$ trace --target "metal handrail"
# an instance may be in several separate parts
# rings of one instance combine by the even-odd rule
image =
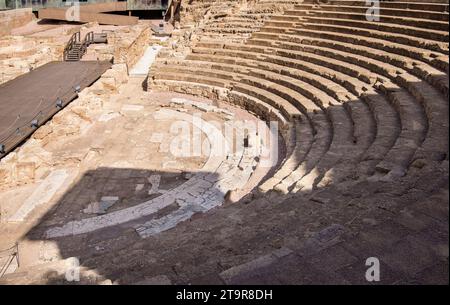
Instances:
[[[80,44],[80,47],[78,57],[79,61],[86,52],[90,44],[94,43],[94,36],[95,36],[93,31],[91,31],[86,34],[82,42],[81,43],[80,32],[77,32],[72,35],[66,46],[64,50],[64,60],[67,60],[68,55],[70,51],[74,48],[75,44]]]
[[[87,33],[83,41],[81,46],[79,55],[79,59],[81,59],[84,54],[86,53],[87,49],[88,48],[90,44],[94,43],[94,32],[92,31]]]
[[[14,243],[16,244],[12,247],[8,249],[0,251],[0,253],[4,252],[2,253],[8,252],[8,258],[6,262],[3,266],[0,267],[0,279],[4,275],[15,258],[16,258],[17,264],[19,267],[19,250],[18,243]]]
[[[68,54],[73,48],[75,44],[80,42],[80,33],[79,31],[75,33],[74,33],[69,40],[65,47],[64,52],[64,60],[66,60]]]

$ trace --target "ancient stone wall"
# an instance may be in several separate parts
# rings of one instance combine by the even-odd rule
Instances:
[[[9,35],[12,29],[23,26],[34,19],[34,16],[32,12],[31,8],[23,8],[25,9],[8,10],[4,11],[0,11],[0,36]]]
[[[61,42],[56,42],[51,38],[39,38],[19,36],[5,36],[0,38],[0,84],[4,83],[47,63],[51,61],[61,60],[64,46]]]
[[[151,35],[151,30],[149,24],[142,24],[125,30],[112,33],[108,36],[108,43],[114,45],[114,63],[118,64],[121,63],[125,63],[129,69],[136,63],[143,54],[146,48],[149,43]]]

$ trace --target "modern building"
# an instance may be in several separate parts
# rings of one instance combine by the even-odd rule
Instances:
[[[139,18],[150,19],[165,17],[166,21],[173,21],[181,1],[173,0],[0,0],[0,10],[6,10],[30,8],[35,15],[40,19],[48,19],[83,22],[97,22],[101,24],[122,25],[129,25],[136,24]]]
[[[9,0],[0,0],[0,9],[31,8],[36,12],[43,8],[61,8],[65,7],[70,6],[77,2],[81,5],[91,4],[119,2],[126,2],[126,7],[128,11],[162,10],[166,10],[168,6],[171,1],[169,0],[77,0]]]

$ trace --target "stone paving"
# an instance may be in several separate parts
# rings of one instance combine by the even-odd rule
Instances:
[[[206,122],[200,121],[198,126],[207,136],[211,145],[209,159],[200,170],[201,173],[195,175],[185,183],[171,190],[165,190],[161,196],[133,207],[95,217],[67,223],[62,227],[47,229],[46,238],[51,238],[81,234],[124,223],[139,219],[145,216],[153,214],[176,202],[181,208],[159,219],[152,220],[136,227],[137,231],[141,237],[147,237],[175,227],[179,222],[187,220],[194,214],[198,212],[205,212],[222,204],[226,193],[246,183],[257,163],[252,161],[259,156],[248,155],[244,150],[242,156],[229,155],[230,148],[225,151],[226,155],[222,154],[217,144],[221,145],[226,141],[219,130]],[[154,113],[155,119],[161,118],[167,120],[171,119],[176,120],[192,121],[192,116],[174,111],[164,109]],[[219,159],[222,155],[223,160]],[[240,165],[241,169],[237,170]]]
[[[133,56],[124,59],[49,123],[38,130],[30,140],[0,163],[1,250],[19,240],[20,268],[0,279],[1,284],[66,284],[65,271],[78,260],[83,284],[448,284],[448,102],[448,38],[443,28],[448,16],[448,4],[416,3],[413,11],[403,2],[383,2],[383,23],[366,23],[363,12],[364,1],[352,1],[353,14],[346,13],[349,1],[335,0],[326,5],[315,6],[308,1],[284,1],[278,8],[269,0],[253,2],[204,0],[194,1],[183,10],[187,22],[176,25],[172,37],[165,42],[147,79],[126,77],[127,64],[137,62],[140,47],[132,47]],[[252,139],[259,139],[260,134],[249,133],[241,150],[216,154],[221,142],[231,146],[218,126],[235,120],[246,122],[277,121],[280,126],[278,163],[269,168],[263,168],[260,155],[249,154]],[[27,204],[27,199],[60,169],[77,175],[75,180],[46,202]],[[196,133],[206,135],[207,140],[193,145],[193,151],[205,149],[208,154],[185,158],[170,155],[173,141],[185,146]],[[368,281],[368,262],[379,262],[380,281]],[[137,46],[146,41],[141,26],[126,37]],[[180,137],[173,135],[174,122],[197,128]],[[7,221],[19,211],[23,221]],[[199,112],[202,120],[191,120]],[[120,55],[126,54],[126,42]]]
[[[247,148],[233,152],[233,145],[228,145],[220,130],[207,120],[231,122],[239,118],[258,120],[241,110],[227,106],[219,107],[207,101],[179,95],[149,94],[137,88],[145,80],[141,78],[120,79],[113,71],[121,71],[120,65],[116,65],[93,86],[82,91],[79,98],[33,135],[34,141],[28,142],[2,161],[2,166],[15,165],[44,150],[48,161],[51,155],[65,157],[54,165],[35,159],[33,165],[36,169],[33,179],[26,181],[27,177],[6,177],[2,199],[2,229],[6,238],[2,238],[2,244],[6,245],[20,238],[21,253],[25,262],[23,268],[42,268],[44,263],[54,266],[66,266],[56,262],[66,258],[58,251],[52,256],[53,246],[43,244],[43,248],[36,252],[32,235],[40,235],[45,239],[67,237],[108,230],[114,231],[119,224],[136,230],[135,235],[146,238],[172,228],[199,213],[204,213],[224,203],[227,194],[245,185],[258,165],[255,156],[246,152]],[[210,146],[207,150],[208,156],[181,158],[167,156],[171,135],[168,129],[172,122],[187,122],[202,131]],[[62,124],[75,113],[83,118],[75,120],[65,129],[66,137],[52,137]],[[136,148],[123,152],[119,143],[135,143]],[[29,234],[24,233],[37,224],[35,220],[45,215],[44,220]],[[191,113],[202,113],[202,119],[194,120]],[[46,253],[52,257],[49,261],[36,254]],[[5,198],[18,198],[7,205],[3,204]],[[101,206],[101,202],[110,202],[115,197],[113,205]],[[15,187],[25,182],[29,184],[23,189]],[[27,201],[20,200],[29,193]],[[78,112],[82,104],[85,112]],[[247,137],[257,138],[251,134]],[[92,213],[100,215],[87,216]]]

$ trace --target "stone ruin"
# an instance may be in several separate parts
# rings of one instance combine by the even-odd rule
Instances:
[[[367,284],[359,271],[368,257],[377,256],[391,273],[384,283],[448,283],[448,98],[449,70],[448,1],[381,1],[379,21],[368,20],[366,1],[352,0],[306,1],[235,0],[183,1],[179,17],[169,38],[156,38],[145,23],[109,34],[115,46],[91,48],[91,55],[114,59],[114,67],[33,135],[31,139],[0,161],[0,190],[2,247],[17,242],[23,261],[18,269],[0,278],[0,283],[64,283],[65,264],[75,258],[81,258],[83,283],[262,284]],[[139,63],[146,47],[154,43],[161,47],[146,76],[127,76],[131,68]],[[173,143],[201,153],[173,156]],[[275,148],[279,154],[268,167],[263,152]],[[273,124],[278,127],[274,143],[267,138]],[[183,125],[189,132],[179,137],[173,132]],[[228,139],[225,126],[232,126],[236,135]],[[295,270],[310,270],[299,276]],[[265,126],[254,130],[247,126]]]

